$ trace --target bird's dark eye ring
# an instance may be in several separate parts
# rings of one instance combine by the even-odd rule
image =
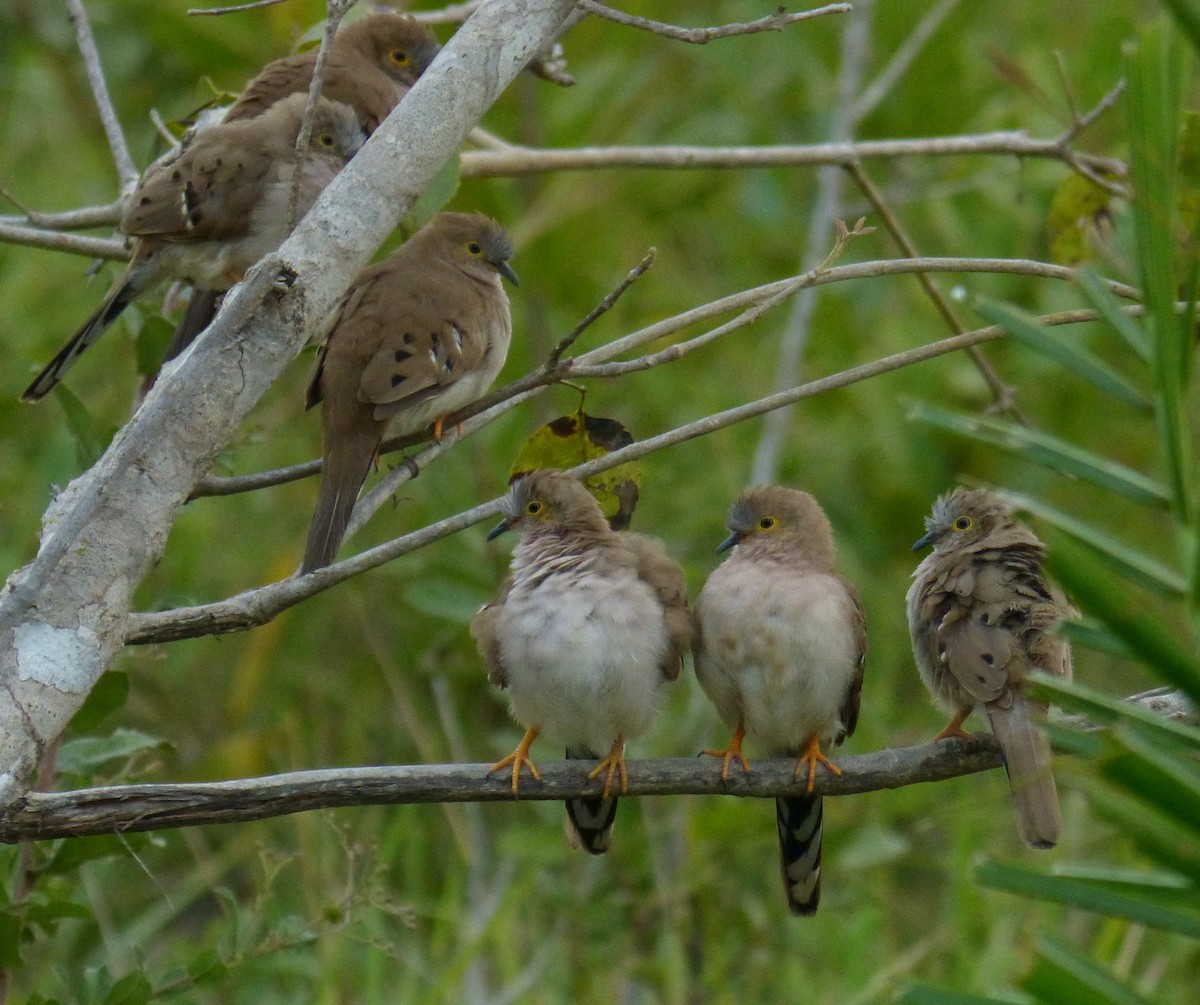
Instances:
[[[765,530],[773,529],[776,525],[776,518],[769,516],[765,516],[758,521],[758,525],[760,529]]]
[[[325,133],[318,136],[318,144],[327,148],[334,146],[334,139],[332,135]]]
[[[970,529],[974,523],[973,519],[969,516],[964,515],[956,519],[954,523],[954,528],[959,531],[965,531]]]
[[[480,243],[476,241],[472,241],[467,244],[467,249],[470,254],[477,256],[482,253],[482,247]]]
[[[402,49],[394,49],[389,54],[389,58],[395,63],[399,65],[407,65],[409,58],[407,52]]]
[[[526,505],[525,510],[528,515],[537,515],[542,509],[543,505],[541,501],[533,500]]]

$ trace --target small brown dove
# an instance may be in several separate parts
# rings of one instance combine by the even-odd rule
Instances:
[[[431,31],[415,19],[390,12],[375,12],[344,26],[333,36],[322,81],[322,97],[343,103],[353,109],[368,137],[434,60],[440,48]],[[308,93],[319,49],[313,48],[272,62],[247,84],[238,99],[226,112],[223,119],[225,123],[257,117],[281,99],[298,92]],[[196,289],[165,353],[165,360],[176,358],[209,323],[215,314],[219,295],[217,291]]]
[[[511,338],[511,316],[501,277],[518,282],[509,262],[513,245],[502,227],[480,214],[440,213],[389,257],[361,271],[342,299],[309,387],[307,407],[323,402],[323,465],[321,486],[300,573],[307,573],[329,564],[336,556],[358,494],[385,435],[410,435],[434,424],[434,437],[440,439],[443,417],[483,396],[503,366]]]
[[[23,401],[36,401],[47,395],[77,359],[139,294],[166,279],[183,280],[203,288],[224,291],[242,279],[247,269],[282,243],[288,232],[288,208],[296,162],[294,150],[305,104],[305,95],[296,95],[278,103],[258,119],[219,125],[203,132],[177,158],[149,169],[128,201],[119,227],[134,240],[130,265],[95,312],[24,391]],[[322,100],[316,110],[308,155],[301,162],[296,214],[301,217],[323,189],[360,147],[364,137],[353,111],[343,104]]]
[[[770,755],[796,756],[795,777],[807,777],[807,790],[812,793],[818,761],[836,774],[841,771],[821,753],[821,744],[838,744],[854,732],[858,719],[866,649],[865,618],[856,588],[836,572],[833,531],[821,507],[810,494],[773,485],[750,489],[734,503],[727,522],[731,533],[717,551],[735,550],[708,578],[697,605],[698,633],[694,648],[696,676],[733,734],[728,748],[703,752],[723,758],[722,775],[725,779],[735,758],[747,773],[751,768],[741,749],[745,737],[763,746]],[[823,797],[811,795],[776,799],[782,878],[791,912],[811,916],[819,906],[823,831]]]
[[[493,683],[509,691],[513,717],[527,729],[515,752],[492,766],[493,772],[511,768],[512,792],[519,793],[521,767],[526,766],[535,779],[541,777],[528,752],[541,733],[566,746],[568,758],[604,758],[589,777],[605,777],[600,797],[567,801],[567,834],[572,843],[596,855],[608,850],[617,804],[613,782],[627,792],[624,744],[648,731],[657,713],[664,684],[677,678],[694,632],[683,571],[652,537],[611,530],[595,498],[568,473],[544,468],[521,477],[510,490],[502,521],[489,536],[490,540],[511,527],[520,535],[508,576],[495,599],[478,612],[470,627]]]
[[[907,595],[908,619],[915,660],[922,679],[939,706],[954,718],[935,739],[964,734],[962,723],[975,707],[983,705],[1001,750],[1012,790],[1019,832],[1033,848],[1051,848],[1058,842],[1062,827],[1049,744],[1040,727],[1048,709],[1029,695],[1025,687],[1032,671],[1039,670],[1066,680],[1072,676],[1069,644],[1055,632],[1071,612],[1068,604],[1051,589],[1042,573],[1045,546],[1032,532],[1016,523],[1002,500],[990,491],[957,489],[938,499],[925,522],[927,533],[912,546],[914,551],[932,544],[935,550],[919,564]]]
[[[393,12],[375,12],[340,28],[331,44],[322,81],[322,97],[352,106],[369,136],[435,59],[440,47],[432,32],[417,20]],[[308,93],[319,49],[315,47],[269,63],[245,88],[223,117],[225,122],[257,117],[282,98],[297,92]]]

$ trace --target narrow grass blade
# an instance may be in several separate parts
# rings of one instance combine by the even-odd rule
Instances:
[[[1153,411],[1152,401],[1106,362],[1072,341],[1053,335],[1031,315],[1005,303],[981,296],[975,303],[975,309],[984,319],[1001,326],[1011,335],[1027,346],[1049,358],[1112,397],[1136,409],[1149,413]]]
[[[1022,987],[1040,1001],[1051,1003],[1069,1002],[1073,1005],[1151,1005],[1151,1003],[1124,985],[1110,973],[1071,947],[1057,940],[1043,939],[1038,942],[1034,966],[1022,983]]]
[[[1193,702],[1200,702],[1200,665],[1194,655],[1183,648],[1172,631],[1147,612],[1134,604],[1126,588],[1113,581],[1098,559],[1098,554],[1059,535],[1049,553],[1049,569],[1080,608],[1102,622],[1127,643],[1141,661],[1153,668],[1163,679],[1184,691]]]
[[[1010,452],[1024,459],[1068,476],[1079,478],[1141,503],[1163,507],[1169,506],[1171,500],[1169,488],[1136,470],[1086,450],[1046,433],[996,417],[957,413],[919,402],[909,410],[910,418]]]
[[[1180,934],[1193,939],[1200,939],[1200,915],[1193,910],[1183,910],[1182,906],[1195,898],[1195,891],[1191,884],[1176,886],[1131,882],[1118,878],[1058,876],[986,862],[977,869],[976,878],[980,885],[1033,899],[1059,903],[1111,917],[1119,917],[1154,928]]]
[[[1119,300],[1092,269],[1084,268],[1077,273],[1077,280],[1086,299],[1123,341],[1128,346],[1134,351],[1143,362],[1149,363],[1153,357],[1153,350],[1147,334],[1138,322],[1123,311]]]

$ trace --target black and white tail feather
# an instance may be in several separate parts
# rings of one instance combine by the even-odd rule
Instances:
[[[612,830],[617,809],[618,798],[590,798],[567,800],[566,805],[567,825],[565,829],[569,843],[574,847],[581,847],[592,855],[604,854],[610,847]],[[566,749],[566,759],[578,759],[599,760],[598,756],[585,748],[578,747]]]

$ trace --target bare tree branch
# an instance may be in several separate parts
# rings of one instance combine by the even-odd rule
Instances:
[[[0,222],[0,242],[67,252],[112,260],[128,260],[130,253],[121,239],[91,237]]]
[[[119,785],[56,793],[29,792],[13,803],[0,820],[0,843],[122,832],[149,831],[208,824],[243,822],[329,807],[431,803],[516,801],[505,773],[489,777],[487,764],[452,764],[314,770],[222,782]],[[970,740],[950,739],[915,747],[887,749],[868,754],[837,756],[840,777],[822,769],[816,776],[814,793],[830,796],[851,795],[943,780],[997,768],[1002,763],[992,734],[978,732]],[[749,775],[734,770],[726,782],[720,778],[720,763],[692,758],[628,761],[628,796],[703,795],[766,797],[802,794],[807,783],[794,779],[795,759],[753,760]],[[540,782],[522,777],[519,799],[527,801],[561,800],[597,794],[598,782],[586,777],[593,761],[539,761]]]
[[[494,499],[304,576],[295,576],[212,603],[162,612],[133,614],[128,618],[127,644],[150,644],[245,630],[265,624],[291,606],[364,572],[498,515],[503,501]],[[572,469],[578,477],[587,477],[691,439],[697,438],[784,406],[943,355],[1006,336],[1000,326],[991,326],[917,347],[702,418],[665,433],[635,443]],[[1049,327],[1097,320],[1097,313],[1088,309],[1046,315],[1038,320]],[[529,390],[463,423],[467,434],[531,395]],[[417,458],[422,465],[446,448],[449,437],[440,444],[431,444]],[[1126,308],[1130,315],[1141,316],[1141,306]]]
[[[467,421],[487,411],[491,422],[513,406],[492,412],[497,405],[527,401],[531,393],[572,376],[617,376],[622,369],[583,371],[578,368],[598,366],[630,351],[726,313],[743,311],[738,319],[688,341],[686,352],[746,325],[758,316],[747,312],[768,302],[774,303],[806,286],[891,275],[917,273],[921,271],[1014,274],[1073,281],[1074,271],[1063,266],[1021,259],[966,259],[924,258],[920,259],[874,261],[821,269],[733,294],[656,323],[568,361],[561,367],[549,362],[540,369],[494,391],[446,418],[446,429],[462,424],[468,433],[482,427]],[[198,483],[190,498],[230,495],[272,487],[319,473],[322,462],[316,459],[284,468],[238,476],[207,476]],[[386,440],[380,451],[382,456],[429,439],[427,432]],[[1136,301],[1141,296],[1135,288],[1115,281],[1105,281],[1116,295]],[[670,347],[650,362],[651,366],[678,358],[676,347]],[[632,369],[648,369],[643,362]],[[455,442],[447,436],[447,445]]]
[[[858,160],[909,158],[925,156],[1004,155],[1026,158],[1067,159],[1059,140],[1033,139],[1022,131],[1002,131],[988,134],[799,145],[724,147],[676,146],[620,146],[544,149],[516,146],[502,150],[467,151],[462,154],[460,165],[462,178],[501,177],[574,170],[594,170],[630,167],[661,169],[742,169],[752,167],[793,166],[830,164],[841,165]],[[1127,176],[1127,164],[1115,158],[1079,153],[1073,156],[1089,168],[1118,177]]]
[[[82,0],[65,0],[69,15],[75,27],[77,41],[90,84],[109,143],[118,175],[121,190],[124,194],[132,190],[139,178],[139,172],[132,159],[110,96],[88,17]]]
[[[512,795],[509,774],[491,775],[489,764],[441,764],[321,769],[215,782],[120,784],[63,792],[30,792],[13,802],[0,817],[0,842],[8,843],[252,821],[312,810],[347,806],[535,801],[553,801],[595,795],[600,782],[587,776],[594,761],[539,761],[540,782],[523,776],[519,798]],[[994,736],[982,731],[967,738],[950,738],[918,745],[836,757],[841,776],[822,769],[815,778],[814,793],[825,796],[845,796],[942,781],[1002,766]],[[795,759],[754,759],[749,773],[734,771],[722,781],[718,762],[692,757],[629,761],[629,796],[710,795],[768,798],[802,793],[808,783],[795,780]],[[1196,710],[1182,693],[1163,686],[1126,698],[1126,702],[1175,722],[1195,725]],[[465,751],[457,722],[448,718],[444,700],[439,702],[443,728],[457,751]],[[1080,715],[1058,716],[1057,723],[1084,730],[1099,728]]]
[[[794,23],[828,15],[847,13],[853,8],[850,3],[835,3],[808,11],[789,14],[781,8],[775,13],[750,22],[726,24],[712,27],[694,28],[681,27],[625,13],[606,6],[593,0],[579,0],[579,8],[597,17],[672,39],[694,44],[704,44],[718,39],[767,31],[779,31]]]
[[[43,228],[69,230],[115,225],[119,222],[123,209],[124,201],[119,199],[105,206],[88,207],[64,212],[46,213],[34,210],[20,204],[12,194],[0,187],[0,193],[20,209],[23,216],[0,216],[0,223],[11,225],[30,225]]]

